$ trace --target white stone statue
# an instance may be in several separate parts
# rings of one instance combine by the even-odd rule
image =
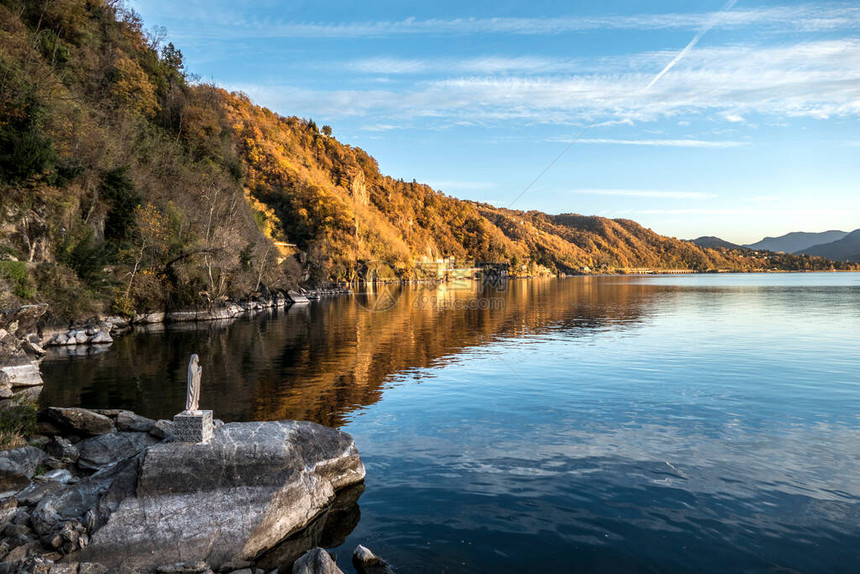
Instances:
[[[199,404],[201,381],[202,368],[199,363],[199,358],[197,354],[193,354],[188,366],[187,385],[186,411],[191,412],[199,411]]]

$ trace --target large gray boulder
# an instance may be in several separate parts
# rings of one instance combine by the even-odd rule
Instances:
[[[22,387],[37,386],[44,384],[38,365],[33,362],[29,362],[19,365],[7,365],[0,368],[0,386],[12,388]]]
[[[205,443],[163,443],[149,448],[138,457],[117,465],[110,470],[119,476],[133,460],[139,460],[136,484],[110,488],[114,493],[109,503],[100,498],[88,546],[75,556],[75,560],[98,562],[108,567],[150,568],[170,562],[204,561],[217,571],[251,565],[254,558],[305,526],[331,503],[337,490],[364,480],[365,470],[351,436],[336,430],[309,422],[281,421],[227,424],[215,430],[213,438]],[[58,515],[57,505],[51,506],[56,494],[42,500],[37,511],[53,510]],[[82,514],[93,507],[91,494],[87,504],[78,504],[75,511]]]

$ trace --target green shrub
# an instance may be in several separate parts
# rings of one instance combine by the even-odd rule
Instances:
[[[0,275],[12,284],[13,294],[18,298],[27,300],[32,299],[36,294],[25,263],[18,261],[0,261]]]
[[[70,54],[68,49],[58,37],[53,30],[43,30],[39,37],[38,47],[43,57],[57,67],[62,67],[70,61]]]

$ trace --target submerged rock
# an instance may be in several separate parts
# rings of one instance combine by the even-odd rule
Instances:
[[[394,572],[386,561],[377,556],[367,548],[359,544],[353,552],[352,560],[353,564],[359,574],[394,574]]]
[[[216,430],[212,439],[205,443],[163,443],[149,448],[136,459],[140,461],[135,488],[127,490],[125,498],[114,497],[113,503],[98,502],[99,511],[111,510],[105,524],[93,530],[88,545],[77,559],[98,562],[110,567],[122,565],[138,568],[154,567],[167,562],[204,561],[214,569],[238,568],[249,565],[255,557],[306,525],[334,499],[335,491],[364,480],[365,470],[351,436],[336,430],[309,422],[282,421],[251,423],[230,423]],[[47,509],[51,495],[40,503],[41,511]]]
[[[306,553],[294,563],[292,570],[293,574],[345,574],[338,567],[329,554],[322,548],[317,547],[312,549]]]

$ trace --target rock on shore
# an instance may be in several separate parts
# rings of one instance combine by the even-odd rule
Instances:
[[[344,574],[330,555],[322,547],[314,547],[293,563],[292,574]],[[352,559],[353,565],[359,574],[396,574],[388,563],[376,555],[371,550],[359,544],[353,552]]]
[[[283,421],[259,423],[232,423],[217,429],[209,442],[196,444],[176,442],[154,446],[146,450],[138,464],[135,494],[119,501],[104,525],[91,535],[89,544],[77,559],[104,564],[109,567],[121,565],[142,567],[174,561],[203,560],[215,569],[238,568],[250,564],[256,556],[307,524],[332,501],[336,490],[363,480],[365,471],[352,439],[339,431],[307,422]]]
[[[45,353],[38,342],[40,338],[36,334],[36,323],[47,310],[47,305],[28,305],[0,313],[0,399],[11,398],[17,389],[42,385],[43,383],[36,359]]]
[[[314,423],[293,421],[234,423],[219,426],[207,443],[174,442],[169,421],[152,421],[126,411],[51,408],[39,413],[41,432],[52,435],[44,451],[30,446],[0,453],[0,481],[6,493],[0,495],[0,562],[22,568],[25,560],[50,560],[52,572],[86,563],[99,564],[103,571],[153,572],[167,564],[205,563],[207,568],[223,571],[254,566],[255,560],[293,534],[299,533],[330,506],[338,490],[363,482],[365,470],[351,436]],[[47,472],[38,468],[56,468]]]

